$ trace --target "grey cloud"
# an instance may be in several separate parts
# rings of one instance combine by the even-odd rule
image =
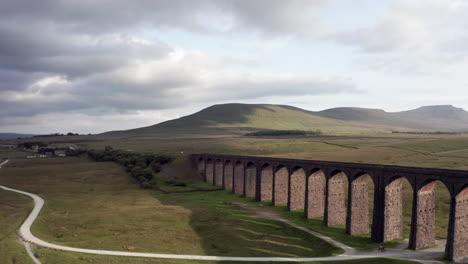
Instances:
[[[213,31],[213,27],[208,26],[200,17],[210,17],[215,20],[228,16],[234,20],[234,24],[243,28],[252,28],[264,31],[287,33],[297,33],[299,29],[311,31],[311,26],[314,22],[311,11],[326,0],[293,0],[289,1],[277,0],[258,0],[254,1],[234,0],[199,0],[195,1],[179,0],[143,0],[137,1],[115,0],[103,0],[99,1],[83,0],[79,1],[49,0],[36,1],[32,0],[19,0],[17,1],[3,1],[0,5],[0,15],[6,19],[17,21],[41,21],[54,23],[73,31],[90,33],[111,32],[117,29],[121,31],[127,29],[132,29],[136,26],[152,26],[160,28],[179,28],[200,32]]]
[[[94,116],[173,108],[195,103],[215,102],[219,100],[234,100],[307,94],[329,94],[356,91],[354,85],[348,81],[292,75],[288,77],[259,74],[244,75],[233,69],[245,66],[236,58],[216,58],[197,52],[181,51],[157,40],[146,40],[140,29],[179,29],[204,33],[248,32],[267,34],[307,34],[315,24],[311,11],[324,1],[295,0],[291,1],[275,0],[244,1],[240,0],[161,1],[147,0],[139,1],[109,0],[101,1],[19,0],[15,1],[1,1],[0,7],[0,116],[7,116],[10,123],[15,117],[24,121],[33,116],[76,113]],[[209,22],[232,18],[232,22],[225,30],[210,26]],[[209,18],[207,22],[199,17]]]

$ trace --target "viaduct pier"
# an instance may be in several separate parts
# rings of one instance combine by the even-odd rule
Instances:
[[[403,182],[408,181],[412,188],[413,199],[411,224],[408,248],[417,249],[429,247],[435,245],[435,207],[436,201],[435,184],[443,184],[450,193],[450,208],[445,258],[449,260],[462,261],[468,260],[468,171],[367,164],[263,157],[208,154],[193,154],[191,158],[200,178],[210,184],[221,186],[225,189],[249,197],[253,197],[258,201],[271,201],[273,205],[286,205],[290,211],[303,210],[307,218],[323,217],[325,226],[346,225],[346,232],[350,235],[357,235],[371,233],[371,240],[379,243],[403,238]],[[373,205],[369,203],[369,195],[370,184],[374,185]],[[369,216],[369,206],[372,206],[373,216]]]

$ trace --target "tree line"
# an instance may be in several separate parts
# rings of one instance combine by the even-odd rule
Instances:
[[[67,153],[68,156],[75,156],[83,154],[87,154],[89,158],[97,162],[106,161],[110,161],[115,162],[125,167],[130,176],[137,180],[142,188],[151,188],[150,182],[153,178],[155,173],[161,172],[161,166],[170,162],[174,159],[168,156],[151,154],[134,153],[120,150],[116,150],[109,146],[108,146],[103,150],[69,150]]]

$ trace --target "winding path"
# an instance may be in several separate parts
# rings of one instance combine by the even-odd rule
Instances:
[[[268,262],[283,262],[287,261],[292,262],[344,260],[384,257],[408,259],[413,260],[420,261],[424,263],[441,263],[432,260],[440,256],[440,252],[436,251],[432,252],[428,251],[390,250],[383,252],[359,252],[340,242],[295,224],[285,219],[266,213],[259,213],[258,216],[277,219],[303,231],[323,239],[335,245],[344,249],[345,253],[337,256],[325,257],[243,257],[192,255],[168,254],[134,252],[116,251],[93,249],[78,248],[65,246],[49,243],[38,238],[31,233],[31,226],[39,214],[44,204],[44,200],[40,197],[34,194],[19,190],[0,185],[1,189],[18,193],[31,197],[34,201],[34,208],[20,228],[19,234],[23,240],[36,246],[65,251],[100,255],[134,257],[171,259],[188,260],[230,261]],[[7,160],[0,164],[0,168],[8,162]]]

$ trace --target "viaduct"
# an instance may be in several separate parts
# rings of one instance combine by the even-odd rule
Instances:
[[[357,235],[371,233],[371,240],[379,243],[403,238],[403,181],[407,180],[412,187],[413,193],[412,216],[408,249],[419,249],[435,245],[435,196],[434,187],[439,182],[445,185],[451,195],[448,231],[445,253],[445,259],[465,262],[468,258],[468,171],[409,167],[337,162],[259,157],[210,154],[193,154],[191,157],[201,179],[211,184],[220,186],[235,193],[254,198],[258,201],[272,201],[272,205],[287,205],[289,210],[304,210],[306,218],[323,217],[325,226],[346,225],[346,232],[350,235]],[[369,215],[369,182],[374,184],[373,214],[371,221]],[[348,192],[344,191],[347,183]],[[346,194],[348,202],[346,207]]]

